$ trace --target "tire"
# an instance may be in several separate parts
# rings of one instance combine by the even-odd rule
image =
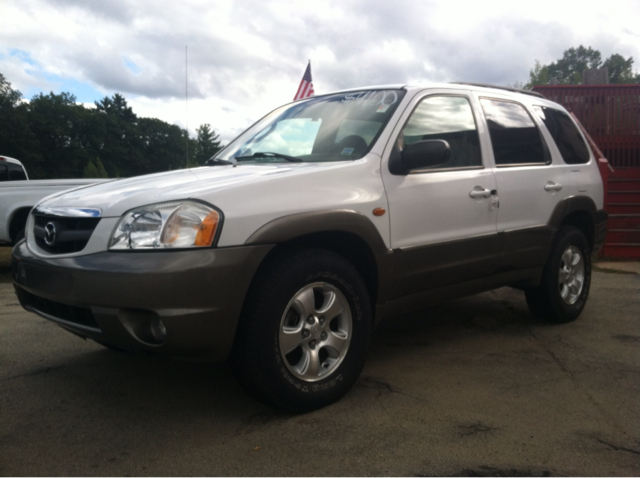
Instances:
[[[233,372],[244,389],[259,400],[294,413],[302,413],[323,407],[341,398],[355,383],[364,365],[373,323],[369,295],[362,279],[354,267],[342,257],[332,252],[320,249],[309,249],[294,252],[274,261],[252,288],[242,315],[230,361]]]
[[[560,229],[552,247],[548,260],[544,268],[541,286],[524,291],[528,307],[536,317],[551,323],[564,323],[576,320],[585,307],[589,292],[591,279],[591,259],[589,245],[583,233],[577,228],[570,226],[565,226]]]
[[[23,239],[25,238],[25,228],[23,227],[17,232],[13,241],[13,245],[15,245]]]

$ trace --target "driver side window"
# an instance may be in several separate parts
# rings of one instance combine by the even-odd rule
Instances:
[[[450,159],[446,163],[435,166],[431,169],[440,169],[482,167],[482,160],[478,134],[471,106],[467,98],[456,96],[431,96],[424,99],[416,108],[399,136],[397,145],[401,149],[417,141],[430,140],[443,140],[447,142],[451,151]]]

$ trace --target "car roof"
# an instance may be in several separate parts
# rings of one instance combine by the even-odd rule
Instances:
[[[397,84],[375,85],[344,89],[333,91],[325,94],[329,95],[359,91],[389,89],[404,89],[409,91],[413,91],[432,88],[463,89],[467,90],[471,89],[477,91],[491,91],[502,94],[511,93],[518,95],[526,95],[542,99],[546,99],[543,95],[533,91],[504,86],[493,85],[480,83],[468,82],[461,82],[439,83],[412,84]],[[317,96],[326,96],[324,94]]]
[[[2,155],[0,155],[0,162],[3,162],[1,161],[17,164],[22,165],[21,161],[17,160],[17,159]]]
[[[435,83],[397,84],[376,85],[338,90],[315,96],[318,97],[361,91],[374,90],[380,90],[403,89],[410,93],[414,93],[422,90],[431,89],[441,89],[482,92],[493,95],[498,95],[516,101],[535,105],[552,107],[563,111],[567,111],[563,106],[548,99],[541,94],[533,91],[514,88],[510,87],[468,82],[452,82],[448,83],[434,82]]]

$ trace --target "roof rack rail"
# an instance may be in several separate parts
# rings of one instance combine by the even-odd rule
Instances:
[[[542,94],[530,90],[526,90],[508,87],[492,85],[488,84],[467,82],[451,82],[451,84],[455,84],[481,87],[497,89],[513,92],[525,94],[532,96],[542,98],[546,98]]]

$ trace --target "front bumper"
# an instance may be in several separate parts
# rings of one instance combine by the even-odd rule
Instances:
[[[256,269],[273,246],[269,245],[182,251],[124,252],[104,252],[83,256],[45,259],[32,255],[24,240],[13,249],[12,272],[15,290],[22,307],[54,322],[73,333],[122,349],[158,351],[176,356],[224,360],[230,352],[243,302]],[[162,324],[163,334],[157,334],[158,323]]]

